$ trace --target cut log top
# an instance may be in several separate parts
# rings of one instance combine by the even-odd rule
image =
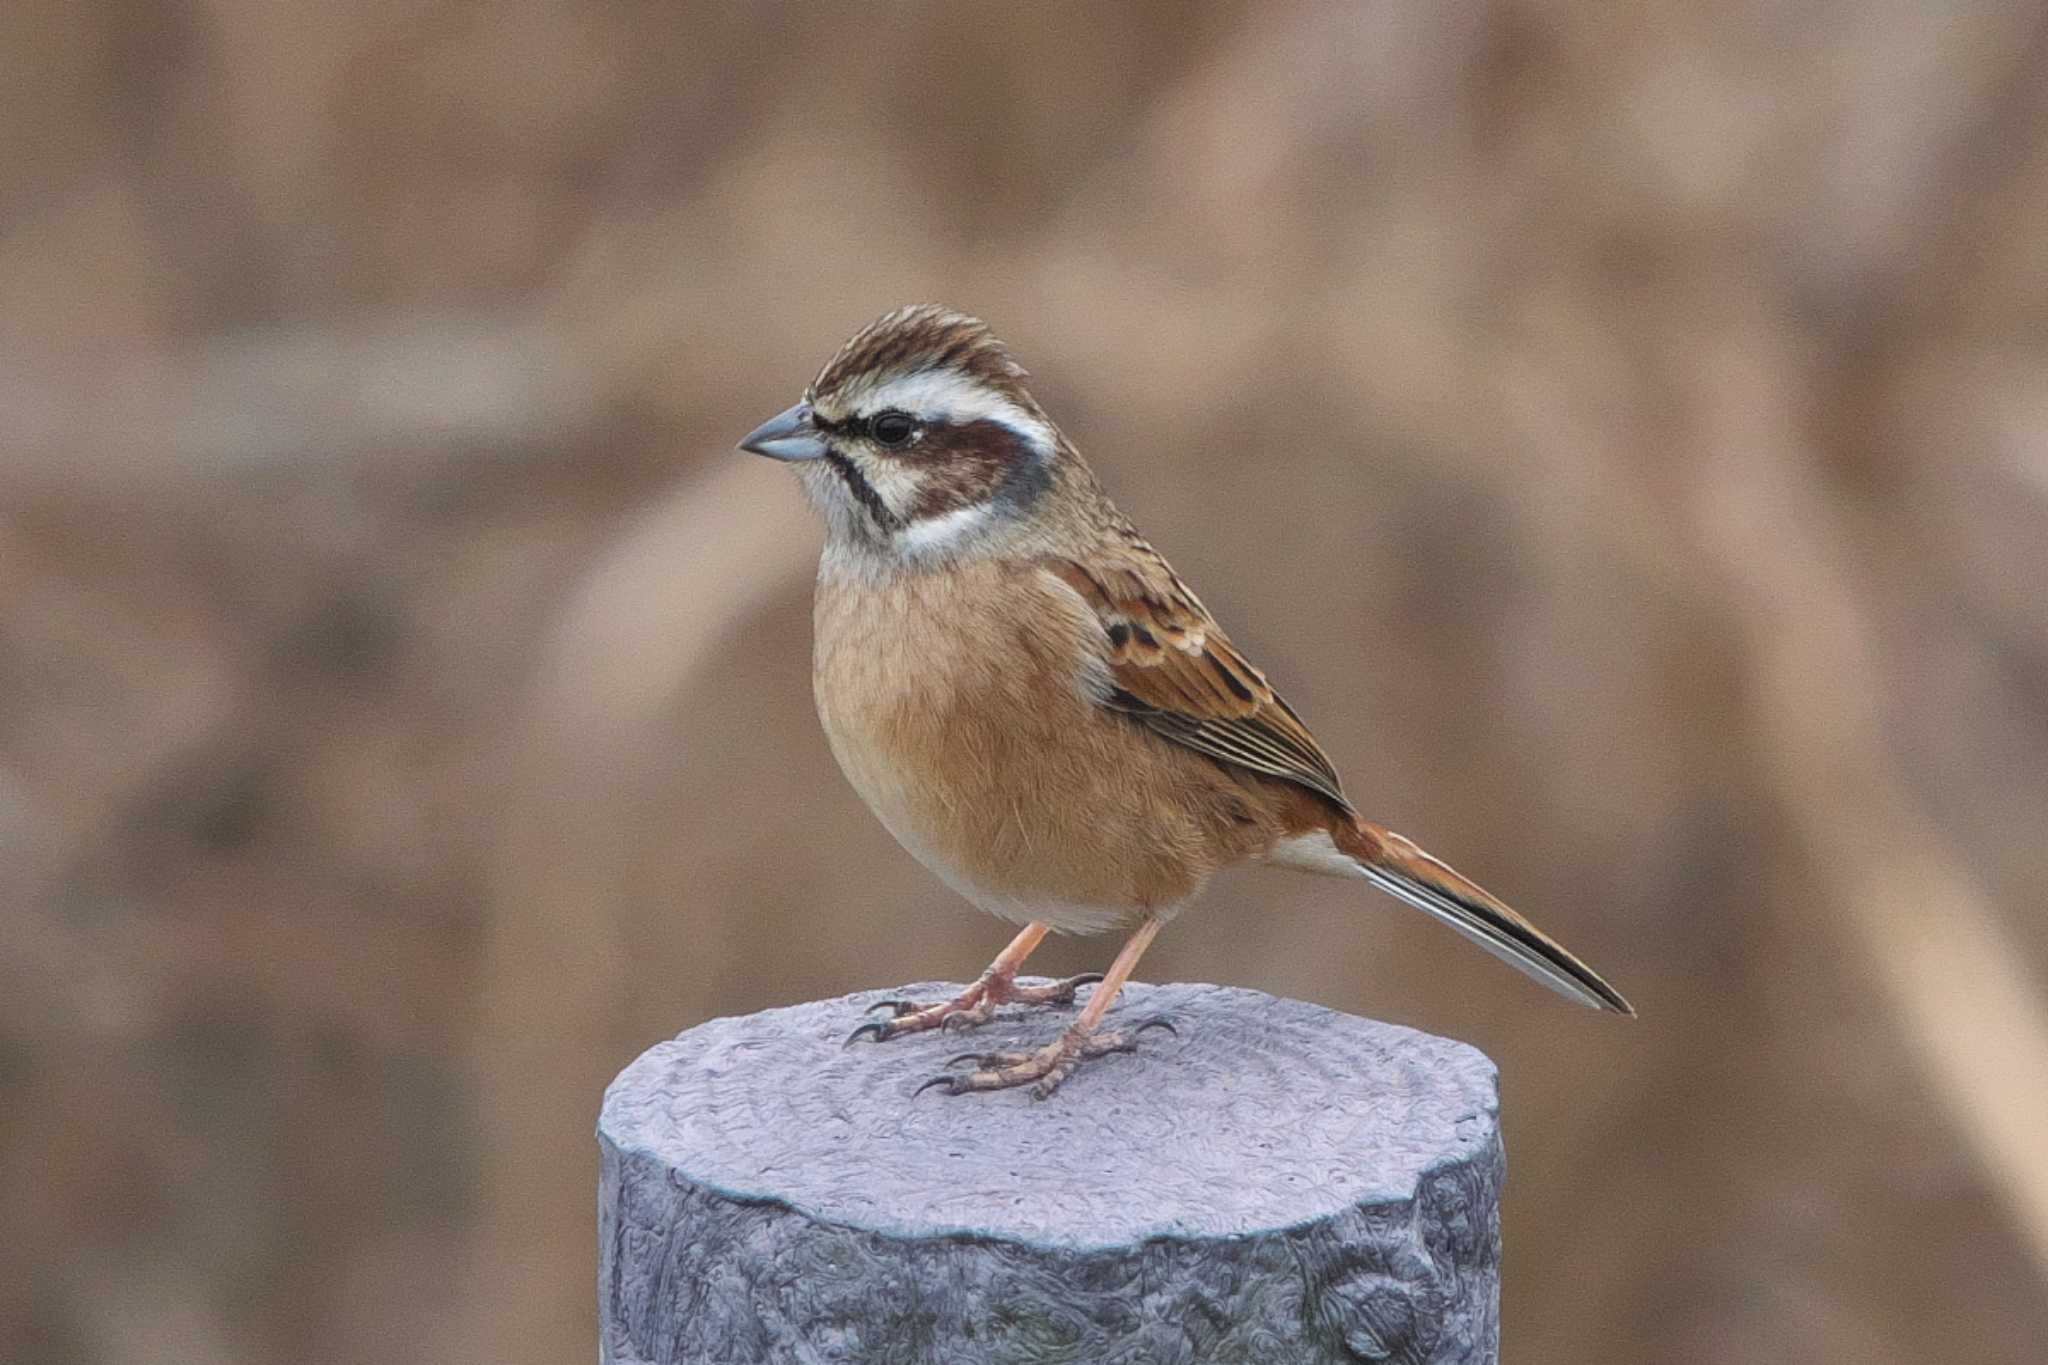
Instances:
[[[1045,1102],[1020,1091],[955,1096],[914,1090],[961,1050],[1048,1042],[1073,1011],[1017,1010],[970,1034],[934,1032],[879,1044],[842,1045],[867,1005],[891,995],[941,1000],[960,987],[931,983],[712,1021],[646,1052],[608,1090],[600,1128],[608,1144],[648,1156],[738,1200],[771,1200],[819,1220],[910,1238],[963,1234],[1074,1247],[1126,1245],[1154,1237],[1205,1238],[1239,1235],[1310,1221],[1356,1205],[1410,1200],[1430,1166],[1465,1160],[1497,1140],[1496,1073],[1486,1056],[1462,1043],[1251,991],[1204,985],[1128,986],[1106,1026],[1164,1016],[1179,1032],[1147,1031],[1137,1051],[1088,1062]]]
[[[1499,1141],[1494,1066],[1464,1044],[1255,992],[1204,985],[1129,986],[1105,1022],[1111,1028],[1165,1016],[1179,1032],[1147,1031],[1134,1052],[1088,1061],[1044,1102],[1021,1090],[958,1096],[916,1089],[962,1050],[1033,1047],[1053,1039],[1075,1011],[1012,1008],[978,1031],[843,1045],[867,1006],[887,996],[942,999],[960,988],[932,983],[710,1021],[644,1053],[609,1088],[599,1122],[602,1358],[617,1363],[820,1361],[1010,1365],[1063,1359],[1189,1365],[1212,1361],[1392,1360],[1480,1365],[1497,1359]]]

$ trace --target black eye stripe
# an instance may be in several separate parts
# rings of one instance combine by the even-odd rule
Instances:
[[[821,431],[831,435],[858,438],[868,437],[870,433],[870,424],[884,413],[880,412],[870,415],[853,415],[831,422],[814,415],[812,424]],[[904,413],[916,427],[929,431],[947,429],[951,424],[944,420]],[[883,411],[893,413],[901,410],[890,409]]]

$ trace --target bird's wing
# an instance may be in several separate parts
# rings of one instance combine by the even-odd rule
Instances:
[[[1091,606],[1105,631],[1110,688],[1104,702],[1168,739],[1231,765],[1298,784],[1335,804],[1339,816],[1327,826],[1335,845],[1356,871],[1382,890],[1427,912],[1550,987],[1585,1004],[1631,1015],[1634,1009],[1597,974],[1501,901],[1401,836],[1358,817],[1342,795],[1336,772],[1305,725],[1234,646],[1159,554],[1130,532],[1116,554],[1046,561],[1044,565]],[[1319,855],[1303,865],[1324,873],[1338,870]]]
[[[1334,767],[1304,723],[1235,646],[1160,555],[1132,533],[1115,555],[1049,559],[1044,566],[1078,593],[1094,610],[1106,634],[1111,687],[1104,704],[1128,715],[1169,740],[1237,767],[1296,783],[1349,810]]]

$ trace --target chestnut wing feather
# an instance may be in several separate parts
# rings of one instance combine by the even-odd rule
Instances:
[[[1336,771],[1306,726],[1227,636],[1157,552],[1139,542],[1114,562],[1055,559],[1045,565],[1093,607],[1106,632],[1112,689],[1105,703],[1170,740],[1229,764],[1301,785],[1349,811]]]

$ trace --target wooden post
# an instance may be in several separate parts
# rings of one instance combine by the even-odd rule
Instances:
[[[1048,1042],[1072,1011],[1014,1010],[979,1030],[842,1046],[867,1006],[889,994],[941,999],[959,988],[928,984],[710,1021],[646,1052],[609,1087],[599,1123],[602,1359],[615,1365],[744,1365],[774,1361],[1008,1365],[1026,1362],[1496,1362],[1498,1354],[1498,1197],[1504,1171],[1493,1064],[1468,1045],[1249,991],[1202,985],[1129,986],[1108,1024],[1168,1017],[1179,1032],[1147,1031],[1137,1052],[1089,1062],[1053,1096],[911,1094],[957,1052]]]

